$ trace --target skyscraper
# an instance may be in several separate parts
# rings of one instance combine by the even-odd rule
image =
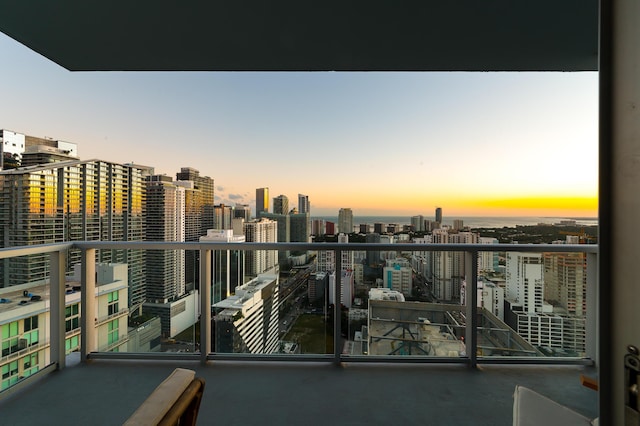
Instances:
[[[298,194],[298,213],[302,214],[305,213],[310,213],[310,204],[308,195]]]
[[[236,204],[234,209],[233,212],[233,217],[236,218],[243,218],[245,222],[247,222],[251,220],[251,207],[247,204]]]
[[[231,206],[227,206],[224,204],[214,205],[214,229],[220,230],[225,229],[232,229],[233,209]]]
[[[442,223],[442,208],[440,207],[436,207],[435,212],[435,221],[440,224]]]
[[[142,241],[145,237],[146,217],[146,197],[145,176],[151,173],[152,169],[142,166],[120,164],[97,160],[84,161],[74,160],[0,172],[0,245],[4,247],[77,241]],[[145,253],[141,250],[97,250],[97,261],[109,263],[124,263],[128,264],[129,302],[133,305],[144,303],[146,278]],[[47,274],[47,254],[40,254],[0,260],[0,287],[31,282],[45,278]],[[67,270],[80,261],[80,250],[70,250],[67,260]]]
[[[206,235],[208,229],[214,229],[214,180],[206,176],[200,176],[199,171],[193,168],[187,167],[182,167],[180,172],[176,173],[177,184],[185,187],[185,241],[190,242],[197,242],[201,236]],[[188,288],[196,288],[199,278],[199,252],[192,250],[188,250],[185,254],[185,277]]]
[[[214,180],[207,176],[200,176],[199,170],[189,167],[182,167],[180,172],[176,173],[176,179],[179,181],[189,181],[193,182],[193,188],[200,191],[200,204],[198,207],[200,218],[200,228],[198,237],[201,236],[206,235],[208,229],[214,229]],[[186,241],[198,241],[197,237],[196,239]]]
[[[278,214],[285,215],[289,213],[289,202],[288,198],[284,195],[278,195],[280,196],[274,198],[273,201],[273,212],[274,214]]]
[[[229,297],[235,292],[236,287],[243,285],[245,277],[245,251],[239,249],[235,250],[213,250],[211,254],[212,258],[212,304]],[[232,242],[241,243],[245,241],[245,235],[234,235],[233,231],[229,229],[217,229],[208,231],[207,235],[200,238],[200,242]]]
[[[244,233],[246,242],[261,242],[270,243],[277,242],[277,222],[265,218],[261,218],[253,221],[244,223]],[[254,277],[258,275],[269,271],[273,268],[277,266],[277,251],[273,250],[257,250],[253,251],[247,251],[245,257],[245,271],[247,276]]]
[[[351,208],[342,208],[339,210],[338,221],[338,232],[341,233],[349,234],[353,232],[353,213]]]
[[[147,197],[147,212],[146,241],[185,241],[185,234],[184,212],[185,208],[185,188],[173,183],[170,177],[162,175],[153,175],[146,178]],[[148,250],[146,257],[147,281],[146,286],[146,298],[147,302],[166,303],[185,294],[185,250]]]
[[[310,218],[309,213],[294,213],[289,215],[290,229],[290,242],[309,242],[309,238],[311,233],[309,228],[310,224]]]
[[[260,218],[263,213],[269,213],[269,187],[263,188],[256,188],[256,218]]]

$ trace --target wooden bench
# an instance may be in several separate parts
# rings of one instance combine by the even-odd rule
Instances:
[[[195,377],[195,371],[181,368],[176,368],[148,397],[123,425],[129,426],[186,425],[195,426],[205,384],[204,379]]]

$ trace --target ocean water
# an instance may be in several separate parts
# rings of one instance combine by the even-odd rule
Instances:
[[[464,225],[473,228],[478,228],[482,227],[489,228],[515,227],[517,225],[536,225],[541,223],[548,224],[554,224],[569,220],[575,220],[577,225],[584,226],[594,226],[598,225],[598,218],[560,217],[537,217],[533,216],[521,217],[445,217],[443,219],[443,224],[448,225],[453,225],[453,220],[462,220]],[[411,224],[411,216],[354,216],[353,221],[355,227],[361,224],[367,224],[372,225],[376,223],[407,225]],[[336,223],[338,219],[337,216],[312,216],[311,219],[322,219]],[[434,217],[424,217],[428,220],[435,220]]]

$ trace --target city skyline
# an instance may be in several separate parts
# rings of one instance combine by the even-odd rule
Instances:
[[[298,193],[308,194],[314,216],[336,215],[340,208],[351,207],[356,215],[430,215],[435,206],[445,206],[448,216],[597,216],[597,73],[117,73],[70,73],[7,37],[0,34],[0,48],[10,58],[0,72],[6,102],[0,106],[0,127],[26,134],[77,143],[81,160],[97,159],[122,163],[132,162],[155,167],[155,172],[174,177],[181,167],[192,167],[215,180],[216,203],[255,205],[255,188],[269,187],[272,195],[284,194],[293,201]]]

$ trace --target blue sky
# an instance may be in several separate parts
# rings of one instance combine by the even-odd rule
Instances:
[[[294,205],[298,192],[309,195],[314,215],[335,215],[340,207],[352,207],[355,214],[430,214],[436,204],[444,207],[453,215],[515,215],[560,214],[595,214],[592,203],[586,210],[579,200],[597,197],[597,73],[578,73],[178,73],[120,72],[70,73],[0,33],[0,50],[4,59],[0,74],[0,128],[77,143],[81,159],[97,158],[119,162],[133,162],[154,166],[157,172],[174,176],[181,166],[194,167],[215,179],[218,201],[254,203],[255,187],[269,186],[272,198],[284,193]],[[559,208],[558,200],[573,200]]]

